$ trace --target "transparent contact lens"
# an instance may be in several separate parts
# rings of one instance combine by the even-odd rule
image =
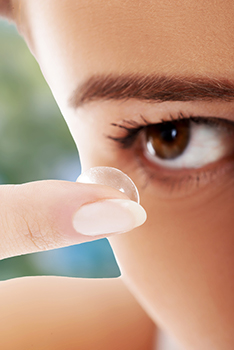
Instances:
[[[83,173],[78,177],[77,182],[84,183],[95,184],[99,184],[109,186],[118,190],[125,194],[132,200],[139,203],[139,193],[137,188],[133,181],[124,173],[118,169],[111,167],[100,166],[91,168]]]

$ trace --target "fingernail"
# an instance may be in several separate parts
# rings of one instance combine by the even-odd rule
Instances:
[[[73,220],[73,226],[76,231],[84,235],[92,236],[115,233],[120,233],[132,230],[134,228],[141,225],[145,222],[147,216],[145,211],[142,206],[135,202],[136,201],[117,199],[107,199],[83,205],[75,214]]]

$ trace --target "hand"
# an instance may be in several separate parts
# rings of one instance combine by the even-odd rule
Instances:
[[[0,207],[0,259],[23,254],[52,249],[102,238],[114,233],[119,233],[129,231],[136,227],[142,225],[146,218],[145,210],[134,201],[130,201],[126,195],[117,190],[103,185],[75,183],[62,181],[55,181],[49,180],[29,183],[21,185],[5,185],[0,186],[0,196],[1,200]]]

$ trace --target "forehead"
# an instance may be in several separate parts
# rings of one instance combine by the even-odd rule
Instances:
[[[21,22],[25,23],[25,30],[30,38],[33,50],[47,78],[53,84],[51,76],[58,75],[68,82],[74,80],[74,76],[79,77],[81,80],[92,74],[109,73],[125,73],[203,75],[209,76],[218,75],[229,77],[233,75],[234,41],[234,1],[212,0],[208,1],[200,0],[150,0],[146,1],[128,0],[59,0],[22,0]]]

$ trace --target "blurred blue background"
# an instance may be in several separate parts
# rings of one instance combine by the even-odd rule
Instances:
[[[26,46],[23,40],[18,34],[14,26],[0,19],[0,184],[17,184],[32,181],[52,179],[75,181],[80,173],[80,164],[76,148],[68,129],[36,62]],[[120,273],[107,239],[103,239],[92,242],[55,250],[11,258],[0,261],[0,280],[23,276],[38,275],[52,275],[95,278],[106,277],[117,277]]]

